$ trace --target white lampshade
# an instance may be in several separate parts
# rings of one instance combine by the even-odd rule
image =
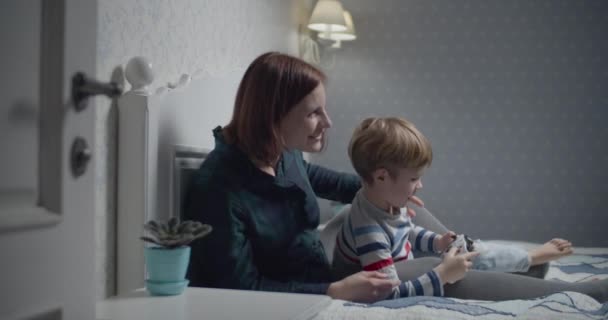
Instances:
[[[342,4],[336,0],[319,0],[315,6],[307,28],[320,32],[330,33],[333,32],[342,32],[347,29],[344,17]]]
[[[323,39],[338,41],[351,41],[356,39],[356,35],[354,25],[351,14],[347,11],[344,11],[343,13],[347,28],[346,30],[341,32],[321,33],[318,36]]]

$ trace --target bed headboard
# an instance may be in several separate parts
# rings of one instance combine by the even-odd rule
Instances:
[[[117,261],[117,289],[119,294],[143,287],[145,275],[143,252],[144,244],[139,238],[143,233],[143,224],[150,219],[166,219],[180,213],[184,188],[191,174],[200,164],[214,145],[212,129],[218,125],[224,125],[229,122],[238,85],[242,70],[223,76],[210,76],[201,71],[183,75],[175,82],[151,91],[150,86],[154,75],[146,58],[137,57],[130,60],[126,68],[126,76],[133,88],[118,99],[118,130]]]
[[[171,188],[172,193],[170,202],[172,206],[171,211],[171,215],[183,218],[183,209],[185,193],[193,175],[195,173],[207,156],[210,150],[206,148],[200,148],[189,146],[175,145],[172,160]]]

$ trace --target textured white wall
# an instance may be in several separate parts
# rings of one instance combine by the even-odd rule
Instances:
[[[249,63],[258,55],[267,51],[279,51],[297,55],[298,28],[306,19],[311,7],[311,1],[305,0],[205,0],[152,1],[146,0],[99,0],[97,77],[107,82],[116,68],[124,66],[129,58],[138,55],[146,56],[153,63],[156,77],[152,87],[156,88],[178,79],[179,75],[202,69],[207,75],[222,76],[236,73],[242,74]],[[97,190],[96,219],[96,255],[97,297],[102,298],[114,293],[115,263],[116,185],[116,106],[105,105],[98,108],[96,155],[100,183]]]

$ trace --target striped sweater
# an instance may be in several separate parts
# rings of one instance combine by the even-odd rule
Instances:
[[[414,225],[406,213],[405,209],[398,215],[391,214],[377,207],[367,200],[362,190],[359,190],[352,203],[351,208],[340,231],[337,236],[334,257],[334,267],[346,266],[346,270],[356,268],[368,271],[378,271],[388,274],[391,278],[398,279],[394,263],[404,260],[413,259],[412,249],[427,252],[435,252],[434,241],[439,235],[423,228]],[[395,298],[415,296],[443,296],[443,287],[437,273],[431,270],[425,274],[411,281],[403,281],[388,298]]]

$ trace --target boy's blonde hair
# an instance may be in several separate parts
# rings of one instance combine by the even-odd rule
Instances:
[[[398,169],[403,168],[419,169],[430,165],[432,161],[432,149],[429,141],[412,123],[405,119],[394,117],[385,118],[367,118],[356,128],[349,144],[349,154],[353,167],[362,179],[369,184],[373,184],[373,172],[378,169],[385,168],[394,180],[398,177]]]

